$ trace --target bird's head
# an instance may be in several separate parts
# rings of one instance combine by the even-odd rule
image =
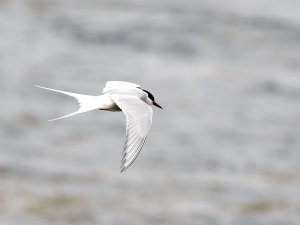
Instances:
[[[149,102],[151,104],[162,109],[162,107],[157,103],[155,101],[154,97],[149,91],[142,89],[143,91],[147,93]]]

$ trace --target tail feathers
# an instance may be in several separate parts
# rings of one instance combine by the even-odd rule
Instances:
[[[70,96],[71,96],[77,99],[80,108],[76,111],[70,114],[54,119],[49,120],[49,121],[53,121],[65,118],[81,113],[93,110],[99,108],[99,104],[97,100],[96,96],[92,96],[79,94],[75,93],[58,90],[35,85],[36,87],[52,91],[64,94]]]
[[[58,120],[72,116],[83,112],[78,112],[81,110],[79,110],[75,112],[61,117],[49,120],[47,121],[51,121],[50,122]]]

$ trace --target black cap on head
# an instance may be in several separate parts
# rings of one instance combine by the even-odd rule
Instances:
[[[153,101],[154,101],[154,97],[149,91],[142,89],[143,91],[147,93],[149,98]]]
[[[154,97],[149,91],[142,89],[142,90],[148,94],[149,99],[151,99],[153,103],[153,105],[154,105],[162,109],[162,108],[159,104],[155,102]]]

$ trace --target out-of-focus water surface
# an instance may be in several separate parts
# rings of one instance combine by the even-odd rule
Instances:
[[[300,224],[300,12],[300,2],[292,0],[256,0],[250,1],[180,0],[86,0],[0,0],[0,93],[1,99],[0,122],[0,224],[11,225],[56,225],[75,224],[95,225],[155,224],[256,225],[293,225]],[[52,123],[47,120],[72,112],[78,107],[73,99],[54,93],[34,88],[34,84],[70,91],[88,94],[100,94],[107,80],[123,80],[137,83],[153,93],[165,110],[155,109],[153,125],[141,155],[125,173],[118,173],[125,132],[124,116],[120,113],[109,113],[98,110]]]

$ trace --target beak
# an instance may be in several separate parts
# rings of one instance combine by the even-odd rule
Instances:
[[[154,101],[153,100],[153,105],[154,105],[162,109],[163,109],[161,106]]]

